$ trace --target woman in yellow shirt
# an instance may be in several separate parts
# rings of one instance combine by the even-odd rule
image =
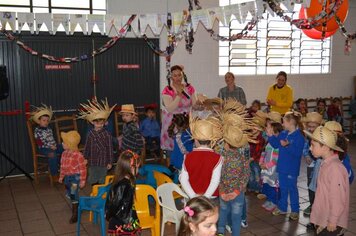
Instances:
[[[287,79],[287,75],[285,71],[280,71],[277,75],[276,79],[276,83],[270,87],[268,92],[267,99],[267,103],[270,107],[270,110],[278,112],[283,115],[288,111],[289,111],[293,104],[293,90],[290,86],[286,84]]]

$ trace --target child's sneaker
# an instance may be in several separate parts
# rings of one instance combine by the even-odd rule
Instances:
[[[232,231],[232,230],[230,226],[228,225],[225,226],[226,231],[230,233],[231,235]]]
[[[289,216],[289,219],[295,221],[299,219],[299,213],[297,212],[291,212]]]
[[[276,205],[271,202],[270,203],[265,209],[270,212],[272,212],[278,207]]]
[[[275,208],[272,213],[272,215],[276,216],[281,215],[286,215],[287,213],[288,212],[284,212],[279,209],[280,208]]]
[[[266,207],[270,205],[271,202],[269,201],[265,201],[261,206],[262,208],[266,209]]]
[[[248,227],[248,223],[247,220],[241,220],[241,227],[246,228]]]
[[[263,200],[267,198],[268,197],[264,194],[261,194],[261,193],[257,195],[257,197],[259,200]]]

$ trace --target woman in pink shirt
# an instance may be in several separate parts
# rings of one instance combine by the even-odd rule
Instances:
[[[348,225],[349,209],[349,183],[347,171],[339,159],[337,152],[344,152],[341,148],[336,145],[337,139],[337,134],[325,127],[319,126],[312,134],[306,131],[304,132],[312,139],[310,150],[315,157],[320,157],[324,160],[321,165],[317,183],[317,188],[314,202],[311,213],[310,220],[316,227],[316,231],[317,235],[342,235],[345,231]]]

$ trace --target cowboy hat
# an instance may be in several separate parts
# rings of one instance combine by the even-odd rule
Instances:
[[[73,131],[65,132],[61,132],[61,137],[63,141],[63,143],[67,146],[69,150],[76,151],[80,150],[78,148],[78,147],[81,138],[78,132],[74,130]]]
[[[306,115],[307,116],[302,118],[302,122],[307,123],[316,123],[320,125],[323,123],[323,117],[317,112],[309,112],[311,113],[307,113]]]
[[[304,130],[305,134],[313,140],[318,142],[332,149],[337,151],[344,152],[341,148],[336,145],[337,138],[337,134],[334,132],[325,127],[321,126],[318,126],[313,133],[307,132],[309,131]]]

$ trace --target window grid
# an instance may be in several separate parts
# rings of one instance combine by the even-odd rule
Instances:
[[[241,39],[229,42],[219,42],[219,74],[222,75],[229,71],[242,75],[254,75],[275,74],[282,70],[292,74],[321,73],[321,74],[330,73],[331,53],[331,42],[330,38],[323,40],[313,40],[304,35],[299,29],[289,23],[284,21],[279,17],[264,13],[263,18],[258,23],[254,29],[248,32],[248,38]],[[240,32],[248,21],[253,16],[249,15],[245,23],[240,24],[233,16],[227,28],[220,23],[219,31],[220,35],[228,37]],[[297,5],[292,13],[287,14],[294,19],[298,18],[298,14],[300,5]],[[220,5],[235,4],[235,0],[220,0]]]
[[[103,0],[86,0],[88,2],[87,7],[78,7],[78,3],[77,5],[74,0],[73,4],[69,2],[67,4],[63,4],[63,6],[52,6],[52,0],[29,0],[27,5],[25,1],[18,1],[0,0],[0,10],[3,11],[31,12],[33,13],[40,12],[44,12],[51,13],[57,11],[65,12],[63,11],[68,10],[72,11],[77,10],[81,12],[88,12],[85,14],[91,14],[95,13],[100,14],[106,14],[106,0],[103,5]],[[98,8],[94,8],[94,6]]]

